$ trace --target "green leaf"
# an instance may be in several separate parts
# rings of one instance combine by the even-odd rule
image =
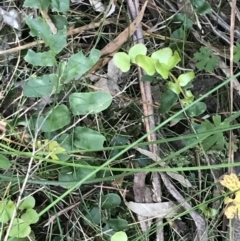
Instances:
[[[97,207],[93,207],[86,215],[86,219],[90,221],[85,223],[89,225],[89,223],[92,224],[99,225],[101,221],[101,213],[99,208]]]
[[[87,168],[89,166],[90,166],[87,162],[83,161],[78,161],[79,164],[86,166],[87,167],[85,168],[83,167],[79,168],[65,167],[61,168],[58,178],[59,182],[65,182],[67,182],[63,184],[59,184],[63,187],[66,188],[70,188],[76,184],[71,183],[67,183],[68,182],[78,182],[84,178],[89,175],[93,172],[93,169]],[[87,180],[93,180],[96,176],[96,174],[94,174]]]
[[[199,52],[198,52],[194,54],[194,58],[197,62],[197,64],[196,65],[199,70],[203,70],[203,69],[208,72],[211,72],[218,66],[219,62],[219,58],[218,56],[214,56],[211,49],[208,47],[201,47]]]
[[[14,202],[10,200],[3,200],[1,201],[0,202],[0,222],[5,223],[6,223],[10,220],[14,213],[16,208],[16,206]]]
[[[39,77],[35,76],[31,76],[24,85],[23,88],[23,92],[24,96],[29,97],[41,97],[48,96],[56,92],[57,94],[60,90],[60,87],[62,86],[58,86],[58,76],[55,74],[51,74],[47,75],[43,75]]]
[[[159,62],[163,64],[168,65],[168,63],[170,59],[172,56],[172,49],[168,47],[164,48],[163,48],[157,51],[152,53],[151,58],[158,60]]]
[[[111,241],[128,241],[128,238],[126,233],[122,231],[118,231],[120,232],[116,232],[111,238]]]
[[[240,60],[240,43],[237,43],[235,47],[234,45],[234,54],[233,58],[235,63],[238,63]]]
[[[155,65],[156,71],[160,74],[163,79],[167,79],[169,75],[169,69],[167,65],[163,63],[161,63],[156,60],[155,61]]]
[[[33,196],[29,196],[27,197],[23,200],[19,206],[19,209],[22,210],[26,209],[30,209],[34,208],[35,204],[35,198]]]
[[[79,93],[72,93],[69,97],[69,102],[71,110],[74,116],[75,115],[96,114],[108,108],[112,101],[112,95],[106,92],[102,92],[98,91],[99,92]]]
[[[145,45],[140,43],[138,44],[136,44],[132,47],[130,49],[128,54],[130,58],[132,63],[136,63],[135,60],[136,56],[140,54],[142,55],[146,55],[147,53],[147,49]]]
[[[54,56],[52,52],[51,51],[39,53],[35,53],[32,49],[28,50],[27,54],[24,58],[24,60],[31,64],[35,66],[54,66],[56,61]]]
[[[97,62],[99,59],[101,55],[101,51],[100,51],[96,49],[92,49],[88,57],[87,57],[81,52],[74,54],[70,57],[66,66],[64,70],[64,77],[66,81],[72,80],[75,78],[79,78],[83,75],[87,73]]]
[[[67,134],[65,133],[63,134],[57,138],[57,141],[61,146],[63,148],[67,151],[65,152],[70,152],[78,149],[76,148],[74,148],[73,143],[73,138],[72,134]],[[67,154],[62,154],[60,153],[57,155],[61,161],[67,161],[71,156]]]
[[[39,1],[33,0],[25,0],[24,3],[23,7],[24,5],[24,7],[37,8],[41,8],[43,10],[47,10],[50,4],[50,0],[37,0]]]
[[[38,120],[38,127],[42,126],[41,127],[41,130],[44,132],[52,132],[60,129],[69,124],[71,120],[70,115],[70,113],[67,106],[65,105],[60,105],[55,108],[47,112],[44,116],[40,116]],[[47,119],[46,117],[47,115]]]
[[[151,76],[154,75],[155,71],[154,63],[153,59],[147,56],[139,54],[139,55],[136,56],[135,60],[136,64],[142,68],[147,74]]]
[[[60,30],[55,34],[52,34],[52,33],[49,26],[42,18],[38,18],[34,19],[30,17],[27,17],[25,20],[31,31],[30,30],[30,34],[34,37],[36,36],[42,38],[47,46],[49,46],[52,51],[56,54],[57,54],[65,47],[67,43],[66,40],[66,26],[64,29]]]
[[[67,0],[51,0],[51,9],[52,11],[61,12],[67,12],[69,9],[69,2],[71,1]]]
[[[103,148],[103,144],[106,139],[105,137],[98,132],[88,128],[84,127],[76,127],[74,131],[74,145],[78,148],[89,150],[94,149],[99,149]]]
[[[121,52],[117,52],[119,53],[114,54],[113,59],[114,64],[123,72],[128,72],[130,69],[131,64],[130,63],[130,59],[129,55],[125,54],[127,53]]]
[[[12,237],[22,238],[26,237],[31,233],[31,229],[28,223],[25,223],[22,219],[18,218],[16,218],[13,220],[13,224],[10,231],[9,236]]]
[[[176,51],[175,50],[173,55],[169,60],[167,65],[169,70],[175,67],[181,60],[181,59],[178,52]]]
[[[171,107],[175,104],[178,99],[178,95],[169,89],[164,93],[163,94],[161,99],[161,103],[160,110],[159,108],[160,113],[165,113],[169,111]]]
[[[191,81],[195,78],[195,74],[192,70],[191,72],[189,72],[182,74],[178,77],[178,79],[180,86],[185,86]]]
[[[181,91],[181,89],[178,83],[174,83],[169,81],[168,84],[169,89],[175,93],[175,94],[179,95]]]
[[[227,143],[224,136],[222,132],[219,132],[212,135],[211,135],[202,141],[202,143],[204,150],[214,149],[217,150],[222,150],[226,145],[227,147]],[[207,130],[211,130],[211,131],[217,127],[224,124],[221,121],[221,116],[217,115],[215,116],[213,116],[213,120],[214,124],[212,124],[209,120],[205,120],[201,125],[202,126]]]
[[[196,8],[196,12],[199,14],[204,15],[210,13],[211,13],[212,10],[210,4],[207,2],[203,0],[193,0],[193,4]]]
[[[203,102],[198,102],[192,106],[188,109],[186,111],[187,115],[191,117],[198,116],[205,112],[207,108],[206,104]]]
[[[11,164],[8,158],[7,159],[4,155],[0,154],[0,168],[4,169],[8,169],[11,165]]]
[[[172,22],[176,22],[177,23],[182,22],[182,23],[184,27],[184,28],[191,29],[193,25],[193,23],[191,19],[189,18],[188,18],[187,14],[183,13],[176,13],[172,19]]]
[[[106,221],[108,222],[106,223],[110,226],[109,227],[115,231],[120,231],[126,229],[128,226],[128,222],[124,219],[110,219]]]
[[[29,224],[34,224],[38,222],[39,220],[39,216],[37,212],[33,209],[28,209],[21,215],[21,219],[25,222]]]
[[[119,206],[121,202],[121,199],[119,195],[114,193],[110,193],[108,194],[107,194],[101,197],[101,202],[103,210],[104,209],[111,209],[115,208]]]

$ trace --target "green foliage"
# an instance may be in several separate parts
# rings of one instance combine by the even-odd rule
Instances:
[[[128,241],[128,238],[126,233],[122,231],[118,231],[120,232],[116,232],[111,238],[111,241]]]
[[[105,92],[90,92],[88,93],[72,93],[69,97],[69,101],[70,107],[74,116],[79,115],[92,114],[96,114],[101,112],[109,107],[112,101],[112,97],[109,93]]]
[[[38,121],[38,125],[43,132],[52,132],[60,129],[64,127],[69,124],[71,120],[70,117],[70,113],[68,107],[65,105],[60,105],[52,109],[51,109],[45,113],[45,114],[39,117]]]
[[[227,143],[225,139],[224,135],[222,132],[218,132],[213,134],[204,140],[202,144],[205,150],[209,150],[211,148],[215,150],[223,150],[225,146],[226,147],[227,147]],[[201,125],[206,129],[204,130],[208,131],[212,130],[221,125],[222,125],[221,118],[221,116],[220,115],[216,115],[212,117],[213,121],[213,123],[212,124],[209,120],[205,120]]]
[[[212,10],[210,4],[207,2],[203,0],[192,0],[192,2],[194,6],[197,13],[203,15],[210,13],[211,13]]]
[[[135,64],[142,68],[147,74],[149,76],[148,81],[150,81],[154,78],[150,77],[157,73],[163,79],[170,79],[167,84],[169,89],[161,95],[161,102],[160,113],[164,113],[168,112],[171,108],[179,99],[182,106],[185,107],[189,105],[194,101],[194,97],[192,93],[189,89],[193,86],[191,83],[195,77],[195,73],[192,71],[185,73],[181,74],[177,77],[174,76],[171,71],[181,60],[179,53],[176,51],[172,51],[172,49],[168,47],[158,50],[152,53],[150,57],[146,56],[147,52],[146,47],[142,44],[138,44],[131,47],[128,54],[121,52],[115,54],[113,58],[115,65],[125,72],[130,69],[131,64]],[[199,103],[192,107],[190,109],[187,113],[191,117],[200,115],[206,110],[206,106],[203,102],[199,102]],[[178,98],[181,93],[185,97],[182,99]]]
[[[235,47],[234,45],[234,54],[233,58],[234,62],[238,63],[240,60],[240,45],[238,42]]]
[[[194,58],[197,62],[197,64],[196,65],[199,70],[204,70],[208,72],[211,72],[218,66],[219,62],[219,58],[218,56],[214,56],[212,51],[210,48],[206,47],[201,47],[199,52],[198,52],[194,54]]]
[[[90,150],[93,149],[99,149],[103,148],[103,144],[105,140],[106,140],[104,136],[102,135],[97,131],[95,131],[86,127],[76,127],[74,131],[74,142],[73,140],[74,145],[78,148]]]
[[[4,169],[8,169],[9,168],[11,164],[8,158],[7,159],[4,155],[0,154],[0,168]]]
[[[87,176],[92,173],[92,169],[87,168],[90,165],[84,161],[82,161],[78,163],[87,167],[85,168],[83,167],[80,168],[66,167],[61,168],[61,169],[58,176],[58,180],[61,182],[66,182],[65,184],[61,184],[62,187],[66,188],[70,188],[74,186],[73,182],[79,181]],[[96,175],[95,174],[91,176],[90,180],[94,179]],[[70,183],[67,183],[68,182]]]
[[[109,227],[115,231],[120,231],[126,229],[128,226],[128,222],[124,219],[120,219],[120,218],[118,219],[111,219],[107,220],[107,225],[108,223]]]
[[[115,208],[119,206],[121,202],[121,198],[117,194],[113,193],[109,193],[109,194],[102,196],[101,200],[102,202],[102,208],[107,209],[111,209]]]
[[[16,212],[16,203],[10,200],[3,199],[0,203],[0,221],[3,225],[7,225],[4,227],[7,228],[8,224],[13,216],[15,212],[17,213],[14,217],[13,223],[10,230],[9,236],[13,238],[23,238],[29,236],[31,232],[31,228],[30,225],[35,223],[39,221],[39,216],[37,212],[34,209],[35,203],[35,199],[31,196],[26,197],[21,203],[17,212]]]

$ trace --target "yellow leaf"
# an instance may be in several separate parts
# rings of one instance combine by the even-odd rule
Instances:
[[[232,206],[227,207],[225,211],[225,214],[228,219],[233,219],[235,214],[237,211],[237,207],[232,205]]]
[[[234,201],[232,198],[226,197],[224,201],[224,204],[228,204]]]
[[[47,152],[49,152],[51,158],[55,160],[59,160],[59,157],[58,159],[57,154],[64,153],[66,152],[66,150],[60,146],[58,142],[56,141],[51,141],[47,139],[43,140],[43,142],[38,141],[37,144],[38,148],[44,147],[43,150]]]
[[[223,180],[220,181],[221,184],[226,187],[231,191],[236,191],[240,189],[240,183],[238,178],[235,173],[231,173],[230,175],[225,175],[223,179]]]

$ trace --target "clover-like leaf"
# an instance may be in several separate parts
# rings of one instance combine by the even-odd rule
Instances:
[[[165,48],[164,48],[152,53],[151,58],[158,60],[159,62],[164,64],[168,65],[168,63],[170,59],[172,56],[172,49],[168,47],[167,47]]]
[[[114,64],[123,72],[128,72],[130,69],[131,64],[130,63],[130,59],[129,55],[125,54],[127,53],[121,52],[117,52],[119,53],[114,54],[113,59]]]
[[[186,86],[189,82],[193,80],[195,76],[195,74],[192,70],[191,72],[189,72],[182,74],[178,77],[178,79],[180,86]]]
[[[136,44],[132,47],[130,49],[128,54],[130,58],[132,63],[136,63],[135,60],[136,56],[140,54],[142,55],[146,55],[147,51],[147,49],[145,45],[140,43],[138,44]]]
[[[33,196],[29,196],[25,198],[24,199],[20,204],[19,207],[20,211],[21,210],[34,208],[35,204],[35,198]]]
[[[128,241],[128,238],[126,233],[122,231],[118,231],[120,232],[116,232],[111,238],[111,241]]]
[[[181,89],[178,83],[168,82],[168,86],[170,90],[172,90],[175,94],[179,95],[181,91]]]
[[[169,70],[175,67],[181,60],[181,59],[178,52],[176,51],[174,51],[173,57],[172,55],[167,64],[167,65],[169,69]]]
[[[154,63],[156,71],[160,74],[163,79],[167,79],[169,75],[169,69],[167,65],[163,63],[161,63],[157,60],[155,60]]]
[[[146,71],[147,74],[151,76],[154,75],[155,71],[154,63],[153,59],[147,56],[140,54],[141,55],[137,55],[135,59],[136,64],[141,67],[144,71]]]
[[[15,218],[13,221],[13,224],[9,233],[10,238],[11,237],[22,238],[26,237],[30,234],[31,230],[31,229],[28,223],[24,222],[23,220],[19,218]]]

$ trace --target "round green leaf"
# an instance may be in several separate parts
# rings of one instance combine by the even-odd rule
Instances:
[[[15,211],[16,207],[15,203],[13,201],[9,200],[4,200],[0,202],[0,222],[5,223],[7,223],[13,215]]]
[[[156,60],[154,62],[156,71],[160,74],[163,79],[167,79],[169,75],[169,70],[167,65],[163,63],[161,63]]]
[[[74,142],[73,142],[76,147],[79,148],[90,150],[93,149],[99,149],[103,148],[103,144],[106,139],[105,137],[98,132],[88,128],[84,127],[76,127],[74,131]]]
[[[175,50],[173,55],[169,60],[167,65],[169,69],[169,70],[176,66],[180,61],[181,59],[178,52],[176,51]]]
[[[112,101],[112,95],[106,92],[102,92],[98,91],[100,92],[79,93],[72,93],[69,97],[69,102],[73,115],[77,115],[94,114],[98,113],[108,108],[110,105]]]
[[[207,108],[206,104],[203,102],[198,102],[192,106],[188,109],[186,111],[187,115],[191,117],[198,116],[205,112]]]
[[[60,129],[69,124],[71,120],[70,117],[70,113],[67,106],[65,105],[60,105],[55,108],[49,111],[43,116],[41,116],[38,120],[38,124],[39,128],[41,125],[41,130],[44,132],[52,132]],[[48,116],[47,118],[45,117]]]
[[[171,48],[165,47],[167,48],[164,48],[152,53],[151,58],[158,60],[159,62],[164,64],[168,65],[168,63],[170,59],[172,56],[172,52]]]
[[[4,155],[0,154],[0,168],[4,169],[8,169],[11,165],[11,164],[8,158],[7,159]]]
[[[120,231],[126,229],[128,226],[128,222],[124,219],[110,219],[106,221],[108,222],[106,223],[110,226],[109,227],[115,231]]]
[[[86,214],[86,218],[89,222],[87,222],[85,221],[86,224],[89,224],[90,221],[91,224],[99,225],[101,221],[100,209],[98,207],[94,207]]]
[[[35,204],[35,198],[33,196],[29,196],[27,197],[23,200],[19,206],[19,209],[22,210],[26,209],[30,209],[34,208]]]
[[[178,77],[178,79],[180,86],[185,86],[191,81],[195,78],[195,74],[192,70],[191,72],[189,72],[182,74]]]
[[[136,56],[140,54],[142,55],[146,55],[147,51],[147,49],[145,45],[140,43],[139,44],[135,44],[134,46],[130,48],[129,53],[130,54],[128,54],[132,63],[136,63],[135,60]]]
[[[15,218],[13,222],[12,228],[11,229],[9,235],[11,237],[23,238],[28,236],[31,232],[31,229],[28,223],[25,223],[22,219],[18,218]]]
[[[43,75],[39,77],[35,76],[31,76],[24,85],[23,88],[23,92],[24,96],[29,97],[41,97],[48,96],[56,92],[57,92],[57,94],[60,90],[58,82],[58,76],[55,74],[50,74],[48,75]],[[58,86],[58,90],[56,91],[56,90]]]
[[[139,54],[139,55],[136,56],[135,60],[136,64],[142,68],[147,74],[151,76],[154,75],[155,71],[154,63],[153,59],[147,56]]]
[[[60,185],[65,188],[70,188],[75,185],[74,182],[82,180],[84,178],[89,175],[93,172],[93,169],[81,167],[82,168],[63,167],[60,172],[58,176],[58,180],[61,182],[67,182],[65,183]],[[78,163],[87,167],[87,166],[91,166],[89,164],[84,161],[83,161],[78,162]],[[87,180],[92,180],[95,178],[96,174],[94,174]],[[66,183],[68,182],[73,182],[71,183]]]
[[[102,202],[102,208],[107,209],[111,209],[115,208],[119,206],[121,202],[121,200],[120,196],[114,193],[109,193],[109,194],[102,196],[101,200]]]
[[[164,113],[168,112],[168,111],[175,103],[178,99],[178,95],[169,89],[164,93],[163,94],[161,99],[161,103],[160,110],[159,108],[160,113]]]
[[[178,95],[180,94],[181,90],[180,86],[176,83],[170,82],[168,82],[169,89],[171,90]]]
[[[28,209],[21,215],[21,219],[25,222],[29,224],[33,224],[38,222],[39,218],[39,216],[37,212],[33,209]]]
[[[114,54],[113,59],[114,64],[123,72],[126,72],[130,70],[130,66],[131,66],[130,62],[130,58],[126,53],[122,52],[117,52],[119,53]]]
[[[111,241],[128,241],[128,238],[126,233],[122,231],[118,231],[120,232],[116,232],[111,238]]]

